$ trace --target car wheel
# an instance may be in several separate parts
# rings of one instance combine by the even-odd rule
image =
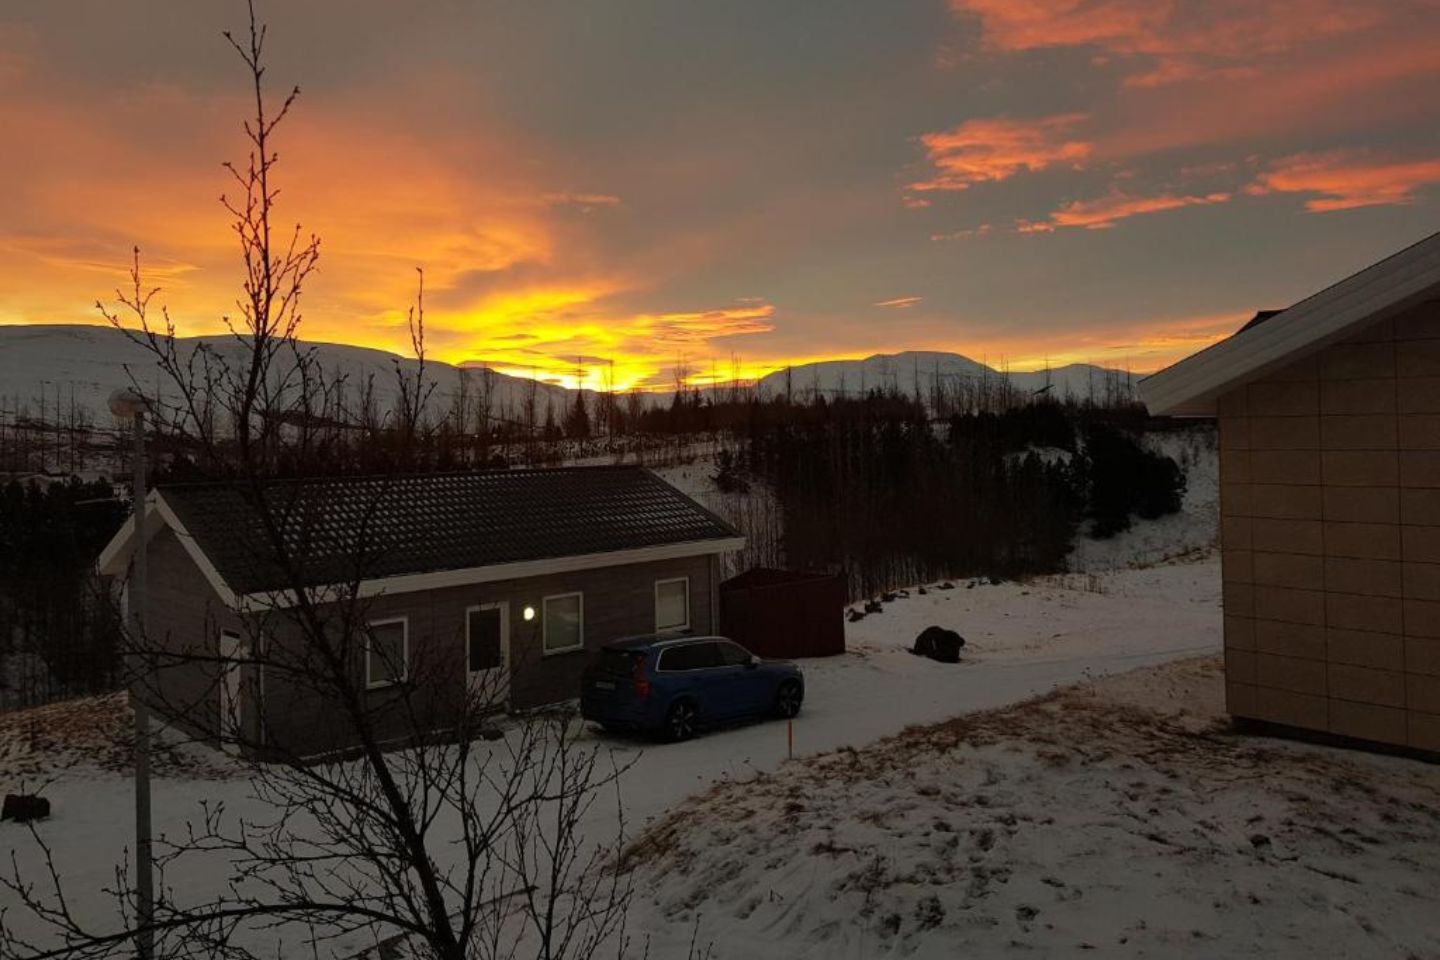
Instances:
[[[796,716],[800,711],[803,700],[803,691],[799,683],[793,680],[787,680],[781,684],[776,694],[775,711],[778,716],[788,719]]]
[[[693,736],[696,728],[697,712],[695,706],[691,701],[681,699],[672,704],[667,713],[665,731],[667,738],[673,742],[687,740]]]

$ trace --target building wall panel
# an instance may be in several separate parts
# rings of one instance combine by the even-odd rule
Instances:
[[[1222,445],[1222,558],[1226,612],[1227,700],[1231,714],[1375,741],[1440,751],[1440,303],[1427,303],[1395,318],[1368,327],[1266,378],[1218,398]]]

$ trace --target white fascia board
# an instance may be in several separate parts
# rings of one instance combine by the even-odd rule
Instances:
[[[745,537],[736,537],[677,543],[624,550],[397,576],[361,581],[355,594],[359,598],[447,588],[665,560],[725,553],[744,549]],[[293,590],[244,594],[238,598],[241,609],[285,608],[294,605]],[[316,603],[349,595],[349,588],[337,585],[312,589],[311,594]]]
[[[240,609],[237,596],[231,589],[167,502],[157,490],[154,504],[166,524],[172,529],[181,545],[205,577],[207,581],[225,605],[236,610]]]
[[[1304,352],[1317,350],[1339,340],[1363,324],[1380,321],[1440,293],[1440,233],[1437,233],[1294,305],[1253,328],[1227,338],[1140,381],[1140,394],[1152,414],[1203,416],[1213,415],[1216,396],[1230,387],[1272,372]]]
[[[126,572],[133,549],[134,527],[133,513],[129,513],[121,527],[103,549],[96,562],[98,572],[104,576],[122,576]],[[163,521],[155,507],[155,492],[151,492],[146,504],[145,534],[148,538],[158,531]]]
[[[232,609],[238,609],[236,596],[158,490],[154,490],[146,497],[145,536],[147,542],[166,525],[171,528],[184,549],[223,602]],[[97,570],[104,576],[126,576],[135,550],[133,517],[115,535],[102,552],[97,562]]]

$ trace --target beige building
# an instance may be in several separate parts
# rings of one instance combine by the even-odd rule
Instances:
[[[1288,308],[1260,314],[1235,335],[1152,376],[1141,384],[1142,394],[1154,414],[1219,418],[1226,696],[1232,716],[1428,751],[1440,751],[1440,234],[1436,234]]]

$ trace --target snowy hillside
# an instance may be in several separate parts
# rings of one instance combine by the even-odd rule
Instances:
[[[77,408],[103,417],[110,391],[137,381],[151,393],[166,397],[172,392],[148,351],[110,327],[94,325],[0,326],[0,411],[24,410],[38,416],[42,396],[47,410],[55,410],[57,390],[61,409],[69,409],[72,397]],[[375,398],[381,410],[391,409],[397,395],[395,364],[412,377],[418,362],[385,351],[339,344],[311,344],[327,377],[343,375],[352,396],[358,396],[362,384],[373,379]],[[427,379],[437,384],[430,403],[437,409],[449,409],[460,384],[460,369],[434,360],[426,362]],[[493,372],[494,394],[493,407],[497,412],[507,407],[520,409],[531,381]],[[203,345],[233,361],[237,359],[235,339],[225,336],[179,338],[176,343],[183,355]],[[552,397],[559,407],[573,392],[541,381],[536,387],[539,417]],[[471,371],[471,396],[479,389],[480,369]]]
[[[1068,557],[1070,569],[1079,572],[1093,572],[1155,565],[1179,558],[1202,555],[1216,548],[1219,529],[1219,464],[1218,439],[1214,430],[1197,426],[1185,431],[1147,434],[1144,439],[1145,446],[1154,452],[1171,457],[1185,472],[1186,484],[1185,494],[1178,512],[1150,520],[1137,518],[1131,528],[1109,539],[1094,539],[1082,531],[1076,536],[1074,552]]]
[[[42,398],[47,410],[54,410],[58,391],[59,407],[69,409],[72,397],[77,408],[102,417],[110,391],[136,380],[154,392],[166,384],[148,353],[115,329],[97,325],[0,325],[0,411],[39,413]],[[856,395],[871,388],[890,388],[930,396],[937,379],[947,392],[966,384],[1010,382],[1021,394],[1033,394],[1051,384],[1050,395],[1077,398],[1132,395],[1131,379],[1124,372],[1077,364],[1043,372],[1005,374],[955,353],[911,352],[852,360],[829,361],[793,367],[788,376],[793,395],[802,399],[817,391],[827,396]],[[417,361],[381,350],[338,344],[311,344],[328,376],[341,375],[356,396],[362,383],[372,381],[380,409],[391,409],[396,397],[395,363],[412,375]],[[427,362],[427,374],[437,386],[431,402],[436,409],[450,409],[461,380],[459,368],[433,360]],[[493,373],[495,411],[520,408],[531,385],[529,379]],[[203,345],[227,356],[236,352],[236,342],[228,336],[180,338],[182,353]],[[543,381],[536,385],[539,418],[551,400],[561,409],[574,392]],[[757,385],[760,396],[771,397],[786,393],[786,373],[782,371],[764,376]],[[471,370],[471,393],[477,390],[481,370]],[[652,399],[668,403],[667,394],[654,394]]]
[[[1006,373],[956,353],[914,351],[895,354],[879,354],[864,359],[827,361],[802,365],[767,375],[758,382],[763,395],[785,394],[788,385],[793,396],[806,397],[816,392],[827,396],[860,395],[872,389],[894,389],[909,394],[932,395],[937,381],[943,389],[952,390],[958,385],[989,381],[998,384],[1007,380],[1019,392],[1033,394],[1049,386],[1048,393],[1058,398],[1102,398],[1117,391],[1127,397],[1134,395],[1133,378],[1128,372],[1075,363],[1045,371]]]

